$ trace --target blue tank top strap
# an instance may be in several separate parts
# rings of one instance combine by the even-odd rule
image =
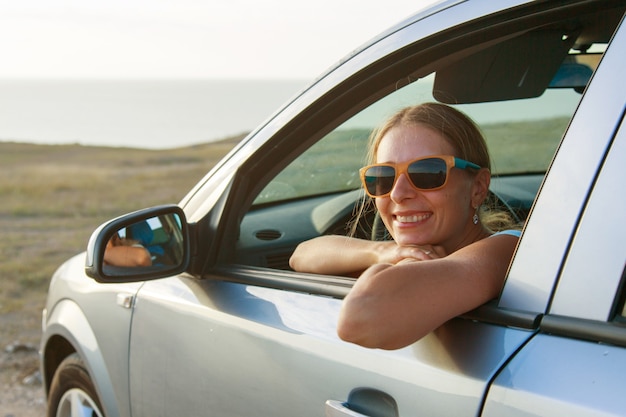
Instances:
[[[521,230],[509,229],[511,230],[505,230],[497,232],[490,236],[491,237],[499,235],[509,235],[514,236],[519,238],[521,235]]]

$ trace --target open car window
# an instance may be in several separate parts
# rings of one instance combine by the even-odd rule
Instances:
[[[263,178],[263,186],[255,185],[257,190],[251,206],[241,222],[234,260],[238,263],[289,270],[288,259],[298,243],[325,234],[350,234],[353,230],[362,231],[357,237],[370,238],[377,233],[373,216],[363,218],[364,224],[352,229],[356,209],[364,195],[361,189],[358,170],[367,163],[368,138],[373,131],[400,108],[436,101],[453,106],[472,118],[484,134],[492,160],[491,193],[520,222],[526,221],[542,182],[585,89],[601,59],[612,32],[594,23],[603,20],[595,11],[589,16],[578,16],[576,22],[558,22],[515,34],[499,34],[503,38],[465,49],[448,45],[446,52],[432,62],[420,62],[408,76],[394,80],[394,90],[338,124],[330,117],[334,126],[320,124],[308,131],[296,128],[298,141],[292,140],[291,147],[310,142],[322,132],[328,132],[293,160],[271,157],[272,171],[284,161],[286,165],[272,178]],[[280,144],[271,152],[293,152],[289,145]],[[365,83],[357,88],[367,89]]]
[[[299,242],[324,234],[350,234],[356,231],[356,237],[370,239],[375,232],[375,219],[372,212],[362,218],[353,229],[356,208],[363,197],[358,171],[366,163],[368,143],[371,132],[389,116],[402,107],[435,100],[432,94],[434,76],[432,75],[402,88],[365,109],[336,128],[294,160],[269,182],[256,198],[252,207],[241,223],[236,259],[236,263],[287,270],[289,257]],[[493,160],[492,192],[522,221],[527,217],[548,167],[581,97],[580,93],[572,89],[550,89],[538,98],[490,103],[468,104],[455,106],[475,120],[486,138]]]
[[[339,126],[295,160],[276,176],[255,199],[254,205],[354,190],[360,187],[358,169],[366,164],[368,139],[372,131],[398,110],[404,107],[426,102],[437,101],[433,95],[435,75],[431,74],[400,89],[365,109]],[[539,97],[520,100],[457,105],[458,109],[469,115],[480,127],[487,141],[492,157],[493,175],[544,174],[582,95],[573,88],[551,88]]]

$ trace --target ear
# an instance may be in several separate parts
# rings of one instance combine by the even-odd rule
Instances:
[[[491,175],[489,170],[485,168],[481,168],[475,176],[472,186],[472,192],[471,197],[472,207],[476,208],[481,206],[487,197],[489,190]]]

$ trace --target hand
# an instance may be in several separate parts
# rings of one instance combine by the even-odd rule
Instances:
[[[436,259],[445,257],[447,254],[443,252],[442,248],[429,245],[411,246],[399,246],[392,242],[390,242],[380,248],[382,249],[379,253],[378,263],[397,264],[403,262],[420,261]]]
[[[429,260],[438,259],[446,256],[446,254],[442,252],[442,248],[436,248],[430,245],[420,246],[399,246],[397,250],[400,259],[395,263],[398,264],[419,261],[425,261]]]

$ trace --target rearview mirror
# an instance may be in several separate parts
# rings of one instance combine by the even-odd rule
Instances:
[[[184,212],[177,206],[161,206],[132,213],[107,222],[98,228],[93,234],[88,244],[86,270],[87,275],[101,282],[131,282],[165,277],[183,272],[189,265],[189,240]]]

